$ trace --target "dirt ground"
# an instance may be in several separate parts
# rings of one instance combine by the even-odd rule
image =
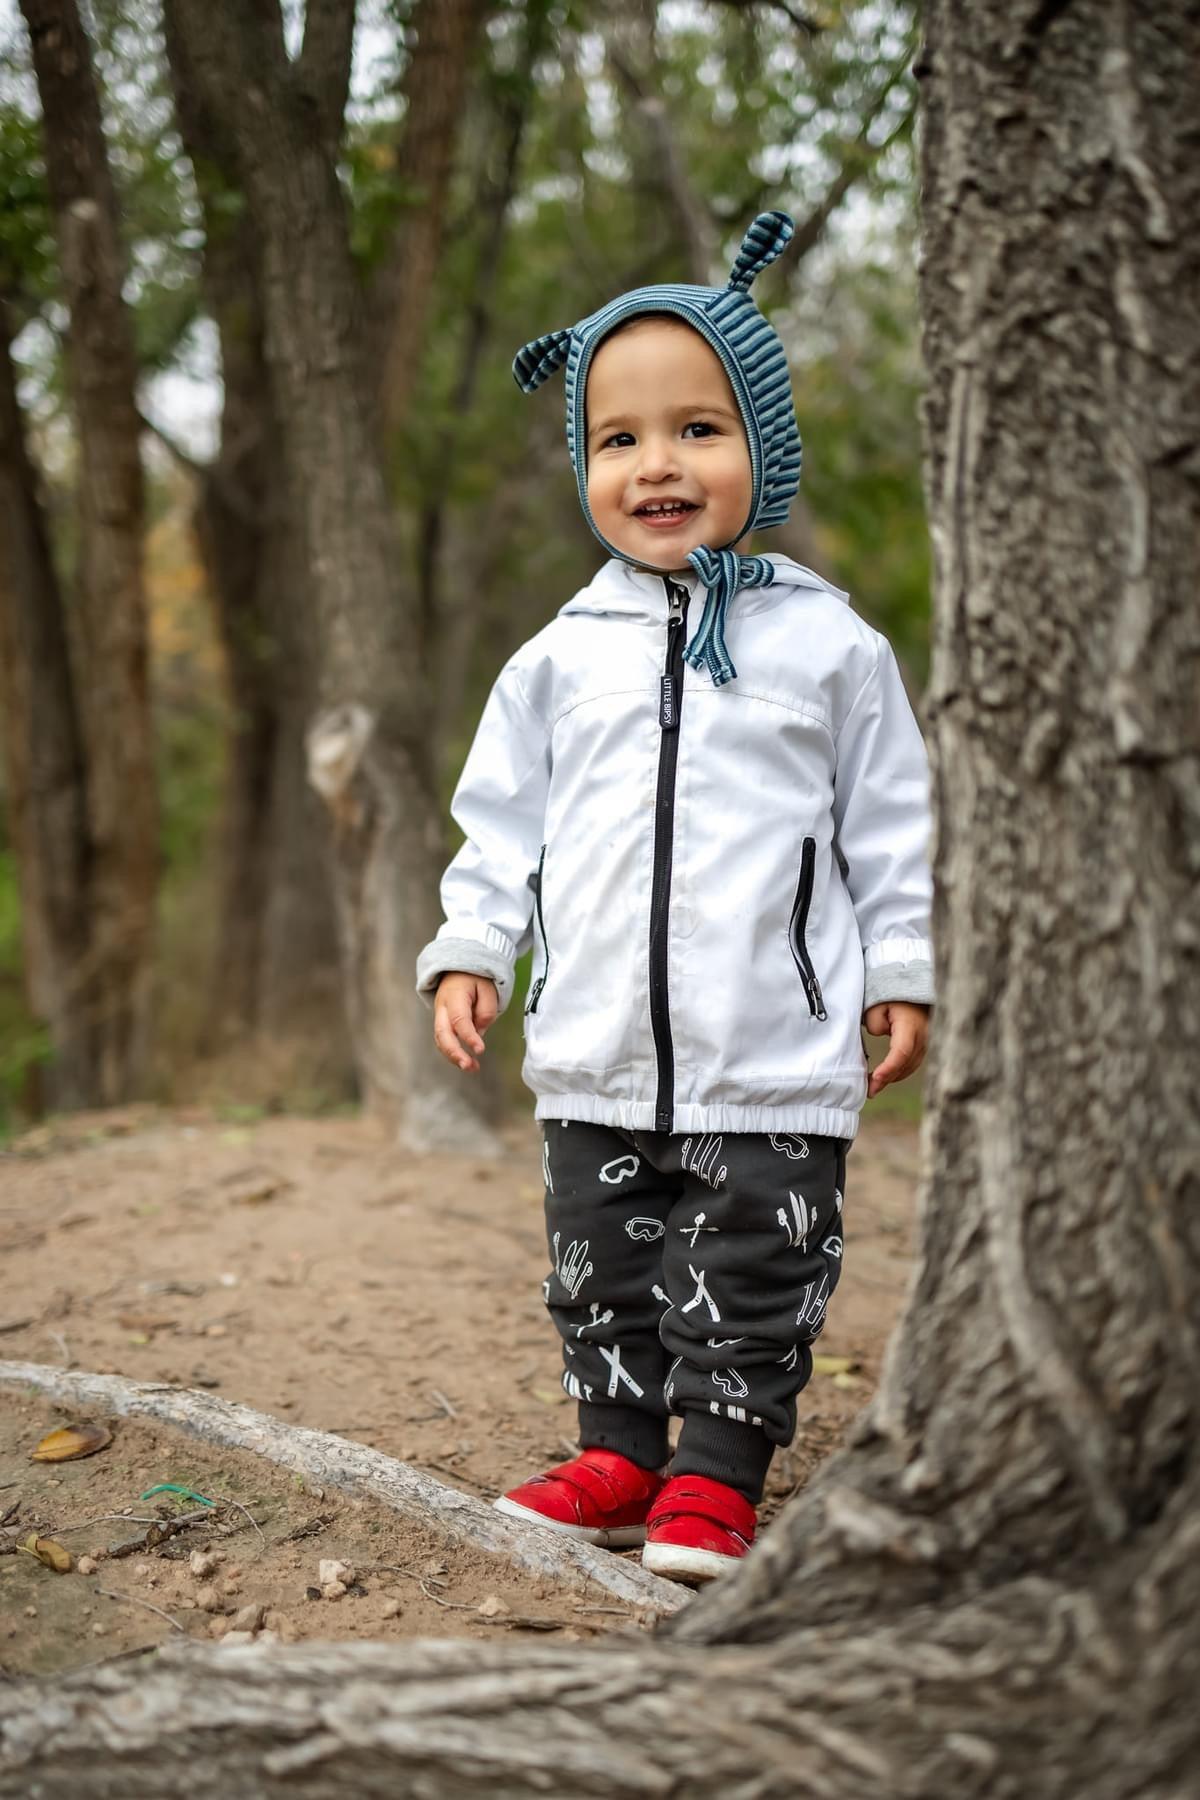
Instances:
[[[559,1387],[559,1349],[539,1296],[547,1259],[541,1227],[540,1140],[531,1124],[513,1129],[502,1161],[409,1157],[368,1121],[283,1118],[234,1123],[208,1113],[143,1111],[85,1116],[26,1135],[0,1157],[0,1356],[211,1390],[287,1420],[344,1435],[407,1461],[470,1493],[487,1498],[573,1450],[574,1410]],[[499,1629],[546,1629],[578,1636],[640,1623],[608,1596],[558,1588],[411,1526],[377,1503],[319,1491],[252,1455],[214,1448],[148,1421],[112,1420],[113,1444],[83,1461],[31,1464],[28,1452],[66,1416],[42,1396],[0,1385],[0,1525],[60,1537],[75,1558],[132,1543],[149,1527],[100,1515],[124,1512],[144,1520],[202,1509],[168,1494],[139,1498],[154,1483],[172,1481],[227,1503],[155,1548],[102,1559],[91,1575],[55,1575],[22,1550],[0,1555],[0,1670],[12,1674],[72,1666],[138,1650],[182,1629],[194,1635],[266,1628],[282,1639],[492,1635]],[[819,1350],[836,1365],[816,1375],[801,1402],[797,1443],[775,1459],[762,1516],[768,1520],[836,1443],[872,1388],[904,1288],[911,1252],[917,1141],[910,1124],[868,1120],[849,1161],[846,1206],[847,1263]],[[351,1576],[345,1596],[320,1597],[319,1560],[343,1560]],[[188,1557],[207,1546],[216,1561],[208,1576],[193,1575]]]

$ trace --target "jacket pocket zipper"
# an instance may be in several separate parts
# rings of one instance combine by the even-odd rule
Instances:
[[[532,986],[525,1009],[526,1015],[537,1011],[540,998],[548,975],[550,955],[544,920],[542,893],[543,876],[547,845],[542,844],[538,867],[532,882],[535,899],[536,917],[542,940],[544,953],[543,971]]]
[[[789,945],[803,984],[812,1016],[823,1022],[827,1017],[821,987],[816,975],[806,941],[806,929],[812,898],[815,869],[816,843],[813,837],[803,839],[800,874],[789,926]]]

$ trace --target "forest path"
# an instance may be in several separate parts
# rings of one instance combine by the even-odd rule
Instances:
[[[0,1160],[0,1356],[201,1387],[291,1421],[355,1438],[487,1497],[549,1461],[560,1460],[573,1433],[573,1410],[559,1386],[560,1352],[539,1293],[547,1265],[541,1214],[540,1138],[532,1124],[515,1127],[499,1161],[408,1156],[367,1120],[279,1118],[236,1124],[178,1111],[87,1115],[28,1135]],[[851,1376],[818,1375],[801,1401],[798,1441],[773,1468],[769,1500],[777,1506],[830,1448],[870,1391],[899,1305],[911,1257],[918,1144],[912,1126],[866,1120],[847,1168],[847,1264],[819,1351],[854,1363]]]
[[[367,1120],[275,1118],[234,1124],[205,1112],[136,1110],[73,1117],[29,1133],[0,1158],[0,1356],[207,1389],[288,1421],[357,1439],[483,1499],[570,1453],[575,1411],[559,1387],[560,1354],[539,1293],[547,1262],[542,1230],[540,1136],[530,1123],[513,1127],[499,1161],[408,1156]],[[851,1368],[821,1369],[801,1399],[798,1440],[773,1466],[763,1516],[769,1518],[837,1442],[873,1387],[911,1265],[918,1135],[910,1124],[867,1121],[847,1169],[847,1267],[819,1347],[822,1358],[845,1359]],[[148,1480],[171,1479],[171,1444],[126,1423],[127,1444]],[[14,1468],[54,1417],[32,1398],[12,1418]],[[82,1486],[101,1473],[95,1462],[64,1466]],[[524,1600],[516,1571],[502,1591],[519,1611]],[[544,1585],[528,1581],[530,1606],[544,1596]],[[450,1613],[440,1626],[457,1631],[462,1613]],[[471,1571],[465,1585],[497,1578]]]

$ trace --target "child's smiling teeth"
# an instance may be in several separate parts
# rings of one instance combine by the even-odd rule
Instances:
[[[643,518],[680,518],[697,509],[693,503],[679,500],[653,501],[644,503],[635,509],[635,516]]]

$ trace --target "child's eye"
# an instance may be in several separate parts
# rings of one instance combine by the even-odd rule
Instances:
[[[612,434],[603,441],[601,448],[618,447],[625,447],[634,442],[632,434],[626,431],[620,431]]]
[[[683,433],[685,437],[692,433],[702,436],[715,435],[715,427],[708,422],[698,420],[690,423],[685,427]]]

